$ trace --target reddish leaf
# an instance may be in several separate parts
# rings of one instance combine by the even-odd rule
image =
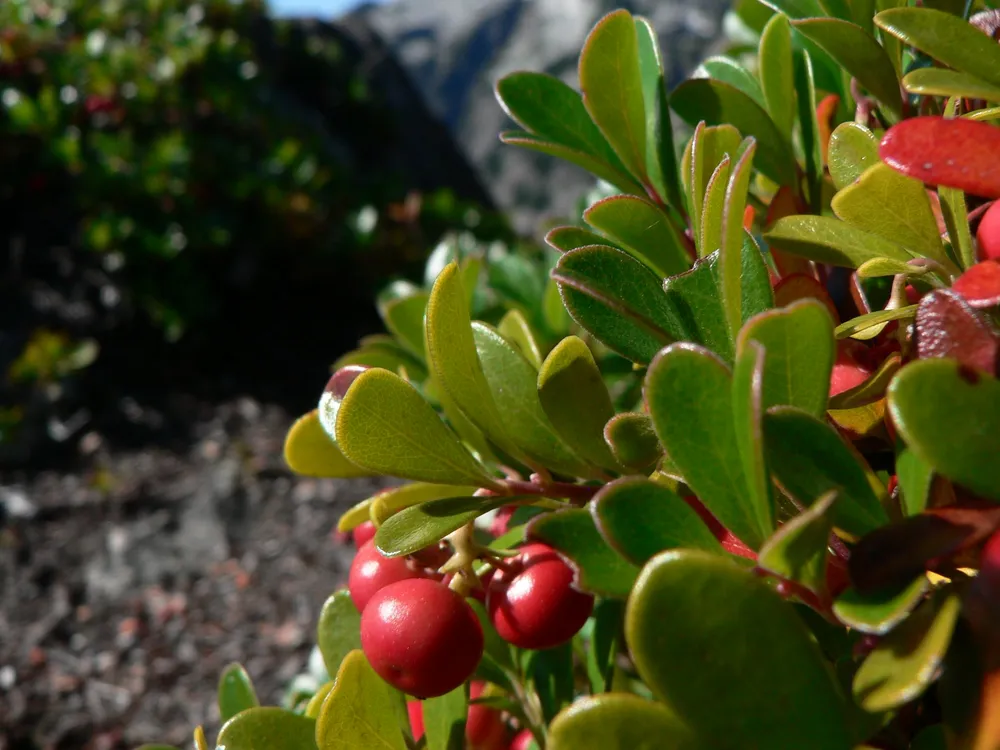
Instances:
[[[825,166],[828,161],[828,153],[829,143],[833,127],[833,120],[840,102],[839,96],[835,94],[829,94],[820,101],[817,107],[817,119],[822,158],[822,162]]]
[[[825,287],[812,276],[801,273],[794,273],[783,278],[774,288],[775,307],[780,308],[802,299],[815,299],[823,303],[827,308],[835,325],[841,321],[836,308]]]
[[[995,374],[1000,356],[1000,338],[989,323],[966,303],[955,291],[939,289],[925,295],[918,308],[916,318],[916,338],[918,358],[954,358],[968,367]]]
[[[971,307],[989,307],[1000,303],[1000,262],[991,260],[979,263],[971,267],[954,282],[952,289],[966,300]]]
[[[986,123],[961,118],[951,119],[935,116],[924,116],[903,121],[887,131],[880,144],[880,158],[899,172],[932,185],[943,185],[960,189],[968,193],[989,198],[1000,198],[1000,129]]]

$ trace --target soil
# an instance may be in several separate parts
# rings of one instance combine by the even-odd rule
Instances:
[[[0,473],[0,750],[80,749],[109,750],[159,741],[189,748],[193,727],[203,723],[211,743],[220,725],[214,693],[219,675],[229,662],[240,661],[252,676],[262,703],[279,704],[292,677],[306,669],[319,610],[326,597],[344,580],[353,549],[330,536],[339,513],[385,484],[385,480],[322,480],[294,477],[284,466],[280,450],[293,415],[245,396],[214,404],[172,395],[159,410],[130,403],[131,418],[163,434],[165,425],[182,424],[186,428],[137,446],[123,447],[94,430],[76,442],[76,454],[57,469]]]

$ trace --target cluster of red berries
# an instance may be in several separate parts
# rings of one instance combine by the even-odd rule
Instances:
[[[384,557],[374,544],[375,527],[367,521],[352,532],[357,551],[349,573],[348,588],[352,601],[361,613],[361,646],[372,668],[388,683],[418,700],[443,695],[471,679],[484,652],[484,637],[481,622],[462,594],[448,586],[451,576],[442,576],[437,570],[450,553],[446,543],[406,557]],[[519,548],[517,556],[493,561],[493,568],[480,579],[486,591],[474,590],[468,594],[481,600],[497,633],[510,644],[523,649],[547,649],[566,643],[581,629],[593,610],[594,598],[573,587],[574,572],[554,549],[543,543],[531,543]],[[531,745],[531,732],[523,729],[510,744],[508,726],[501,712],[483,704],[472,704],[467,717],[466,736],[469,746],[478,750],[520,750]],[[411,722],[415,737],[423,732],[419,700],[410,703]],[[491,530],[495,534],[504,532],[510,513],[502,512]],[[483,683],[472,682],[471,699],[477,698],[483,689]]]

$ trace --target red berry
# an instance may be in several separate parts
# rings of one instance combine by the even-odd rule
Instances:
[[[829,395],[834,396],[861,385],[871,376],[872,372],[858,360],[858,356],[861,352],[853,343],[846,340],[838,341],[836,357],[833,365]]]
[[[509,750],[528,750],[531,748],[534,737],[530,730],[524,729],[517,734],[509,747]]]
[[[359,549],[370,540],[373,538],[377,530],[373,522],[367,520],[353,529],[351,533],[355,546]]]
[[[388,585],[399,581],[426,577],[422,571],[409,565],[405,557],[388,558],[382,555],[375,546],[373,541],[369,540],[357,551],[349,572],[348,587],[352,599],[359,612],[364,612],[366,606],[376,592]]]
[[[506,744],[507,734],[507,728],[500,711],[482,704],[469,704],[465,734],[470,750],[503,750]],[[470,701],[482,696],[486,683],[481,681],[473,681],[470,686]]]
[[[419,741],[425,732],[422,713],[422,705],[420,701],[407,701],[407,708],[413,739]]]
[[[517,507],[515,504],[508,506],[504,506],[498,509],[490,524],[489,532],[493,537],[498,538],[507,532],[510,520]]]
[[[528,649],[541,649],[554,647],[571,639],[583,626],[593,609],[594,598],[572,587],[574,573],[554,549],[545,544],[535,543],[522,547],[517,557],[507,560],[508,570],[498,569],[490,583],[487,595],[487,608],[492,622],[502,638],[515,646]]]
[[[979,251],[979,260],[1000,260],[1000,201],[995,201],[986,211],[981,218],[976,235]]]
[[[484,645],[483,633],[478,618],[462,597],[439,582],[427,579],[412,579],[390,584],[373,595],[361,616],[360,633],[362,648],[371,666],[386,682],[407,694],[420,698],[436,697],[451,691],[470,678],[482,657]]]

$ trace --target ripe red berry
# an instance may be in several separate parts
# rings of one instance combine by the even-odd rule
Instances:
[[[503,640],[521,648],[534,649],[552,648],[569,640],[580,630],[592,611],[595,598],[572,587],[573,572],[554,549],[545,544],[535,543],[521,548],[519,555],[507,561],[508,570],[498,569],[490,583],[487,595],[487,608],[492,622]]]
[[[1000,201],[995,201],[986,211],[981,218],[976,235],[979,251],[979,260],[1000,260]]]
[[[422,705],[420,701],[407,701],[407,708],[413,739],[419,741],[425,732],[422,713]]]
[[[362,648],[371,666],[385,681],[405,693],[420,698],[436,697],[452,691],[471,677],[483,654],[484,642],[482,628],[476,615],[462,597],[439,582],[427,579],[411,579],[390,584],[373,595],[361,616],[360,633]]]
[[[422,578],[426,577],[422,570],[410,565],[405,557],[387,558],[380,553],[371,539],[357,551],[349,572],[348,587],[351,598],[359,612],[363,612],[373,595],[386,586],[403,580]]]
[[[377,529],[372,521],[366,521],[353,529],[351,533],[355,546],[359,549],[370,540],[373,538]]]
[[[498,509],[490,524],[489,532],[494,538],[498,538],[507,532],[511,517],[518,507],[515,504],[508,506],[504,506]]]
[[[465,734],[470,750],[505,750],[507,736],[507,728],[500,711],[482,704],[471,704],[468,709]],[[482,696],[486,683],[482,681],[473,681],[470,686],[470,700],[474,700]]]
[[[508,750],[529,750],[532,746],[532,742],[534,741],[534,737],[530,730],[524,729],[519,732],[514,738]]]

